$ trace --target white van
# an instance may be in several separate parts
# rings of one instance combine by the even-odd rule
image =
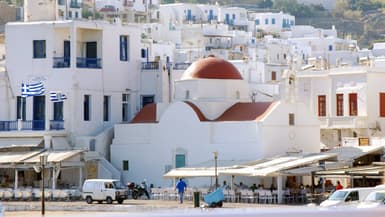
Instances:
[[[124,200],[128,198],[128,190],[123,186],[119,180],[111,179],[86,179],[83,185],[82,192],[83,190],[82,194],[83,200],[84,198],[89,205],[94,201],[101,203],[105,200],[110,205],[113,201],[117,201],[120,205]]]
[[[366,187],[364,188],[350,188],[338,190],[332,193],[328,199],[324,201],[319,205],[322,207],[328,207],[347,206],[352,206],[356,205],[367,197],[370,192],[374,191],[374,188],[370,187]]]

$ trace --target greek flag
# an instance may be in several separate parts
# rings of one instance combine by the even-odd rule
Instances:
[[[27,83],[22,82],[21,87],[21,95],[22,97],[37,96],[43,95],[45,91],[44,83],[41,80],[40,82],[29,84],[25,84]]]
[[[67,96],[61,92],[59,91],[50,91],[50,100],[53,102],[61,102],[67,99]]]

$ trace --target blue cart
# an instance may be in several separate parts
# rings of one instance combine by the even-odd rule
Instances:
[[[204,196],[204,202],[210,207],[222,207],[223,205],[224,198],[224,194],[222,188],[220,187],[214,191]]]

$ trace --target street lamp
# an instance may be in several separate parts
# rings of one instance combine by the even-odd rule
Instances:
[[[215,163],[215,190],[218,186],[218,178],[217,169],[217,165],[218,153],[216,150],[214,153],[213,151]]]
[[[45,213],[45,200],[44,183],[44,171],[45,167],[47,164],[47,160],[48,156],[45,154],[41,155],[40,154],[40,158],[41,174],[42,191],[41,202],[41,214],[44,215]]]

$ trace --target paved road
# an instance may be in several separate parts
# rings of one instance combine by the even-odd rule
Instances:
[[[186,201],[182,204],[180,204],[176,201],[150,200],[125,200],[123,204],[116,204],[118,203],[109,204],[103,203],[99,205],[96,201],[92,204],[88,204],[84,201],[73,201],[69,202],[65,201],[45,201],[45,208],[47,216],[54,216],[55,214],[66,215],[74,215],[74,212],[79,213],[88,212],[86,213],[96,212],[94,213],[118,212],[143,213],[154,212],[174,211],[201,210],[198,208],[194,208],[194,205],[192,201]],[[5,217],[26,216],[30,217],[35,216],[40,216],[41,210],[41,201],[3,201],[2,203],[5,209]],[[240,208],[263,207],[282,207],[279,205],[266,205],[258,204],[236,203],[224,203],[223,208]]]
[[[328,210],[323,210],[316,206],[298,206],[253,204],[235,203],[224,203],[223,208],[193,208],[193,203],[190,201],[180,204],[175,201],[145,200],[127,200],[122,204],[96,204],[87,204],[83,201],[71,202],[46,202],[46,212],[45,216],[50,217],[68,217],[72,216],[81,217],[131,217],[135,216],[164,217],[200,217],[204,216],[217,217],[263,217],[267,216],[272,217],[323,217],[327,216],[340,217],[360,217],[364,216],[377,217],[383,217],[385,212],[385,208],[381,209],[363,209],[351,208]],[[28,202],[2,202],[6,210],[4,217],[36,217],[41,216],[41,203],[38,201]]]

